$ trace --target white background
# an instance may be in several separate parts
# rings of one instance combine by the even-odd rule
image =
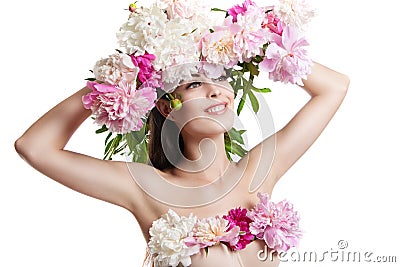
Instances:
[[[35,171],[15,154],[13,143],[40,115],[84,85],[84,78],[91,76],[89,72],[96,60],[111,53],[116,46],[115,33],[128,16],[124,9],[130,3],[124,0],[43,1],[4,1],[0,4],[1,50],[1,115],[0,162],[1,166],[0,193],[1,216],[0,227],[0,266],[40,266],[44,267],[97,266],[141,266],[145,244],[135,219],[126,211],[116,206],[90,198],[66,188]],[[300,212],[305,233],[300,246],[300,251],[335,252],[339,240],[348,240],[348,251],[372,252],[376,255],[396,256],[399,263],[398,241],[399,237],[398,194],[400,133],[398,125],[400,94],[398,80],[400,73],[399,31],[400,17],[394,1],[362,1],[327,0],[314,2],[318,14],[309,28],[308,35],[314,60],[350,76],[351,84],[348,94],[340,109],[330,124],[308,152],[288,171],[275,188],[274,199],[288,198]],[[274,91],[266,97],[273,114],[277,129],[282,127],[307,99],[305,93],[295,86],[282,86],[278,84],[268,84]],[[102,157],[104,135],[94,135],[95,127],[89,119],[81,126],[67,148],[98,157]],[[319,263],[286,263],[281,266],[340,266],[345,263],[326,261]],[[394,266],[397,264],[351,263],[345,266]],[[235,1],[224,1],[219,7],[228,8]]]

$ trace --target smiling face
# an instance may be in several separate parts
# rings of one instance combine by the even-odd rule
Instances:
[[[181,130],[182,134],[188,134],[194,136],[200,135],[204,137],[223,133],[227,131],[232,127],[234,119],[234,93],[232,88],[228,81],[228,77],[223,75],[215,79],[211,79],[201,74],[193,74],[191,79],[180,84],[176,89],[173,94],[181,99],[182,103],[182,108],[177,111],[172,110],[169,116]]]

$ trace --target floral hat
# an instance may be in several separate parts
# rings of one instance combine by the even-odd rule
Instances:
[[[254,78],[264,71],[271,80],[302,85],[302,79],[306,79],[311,70],[312,62],[306,51],[308,43],[304,37],[304,30],[306,25],[315,14],[304,0],[279,0],[275,6],[261,7],[251,0],[247,0],[226,10],[212,8],[194,0],[158,0],[149,7],[138,6],[136,3],[129,5],[129,19],[122,25],[117,33],[119,47],[115,53],[97,61],[93,69],[94,78],[88,78],[87,86],[92,91],[82,98],[84,108],[91,109],[95,123],[102,127],[95,133],[108,132],[104,159],[111,159],[113,155],[126,152],[125,148],[129,149],[129,153],[135,155],[132,161],[147,162],[147,154],[148,130],[146,118],[157,99],[157,92],[165,94],[171,102],[171,106],[178,109],[181,105],[179,99],[175,99],[171,93],[176,88],[180,81],[190,79],[193,73],[202,73],[211,78],[219,77],[227,69],[231,75],[230,83],[234,89],[235,97],[241,97],[237,111],[238,116],[248,98],[255,113],[258,111],[258,101],[255,93],[271,92],[269,88],[258,88],[253,85]],[[231,138],[225,138],[228,157],[235,155],[242,156],[246,153],[242,137],[243,132],[233,128],[228,133]]]

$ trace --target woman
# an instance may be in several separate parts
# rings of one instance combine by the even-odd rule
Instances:
[[[69,139],[82,122],[92,114],[82,106],[82,97],[90,91],[85,87],[55,106],[30,127],[15,143],[15,148],[22,158],[39,171],[58,182],[79,192],[120,206],[130,211],[136,218],[148,243],[150,237],[148,231],[154,221],[167,212],[171,206],[159,202],[144,192],[132,178],[144,176],[150,167],[146,167],[139,163],[129,163],[136,166],[127,167],[124,161],[105,161],[63,149]],[[304,89],[311,97],[301,110],[291,119],[289,123],[275,134],[250,150],[246,156],[233,167],[237,172],[241,171],[241,161],[248,160],[238,185],[221,199],[208,205],[192,208],[173,208],[177,214],[188,216],[191,212],[200,218],[223,213],[233,207],[239,206],[251,209],[258,201],[256,192],[249,193],[248,187],[257,168],[262,146],[275,138],[276,144],[275,156],[267,176],[258,191],[272,194],[275,184],[292,165],[297,161],[316,139],[338,109],[347,91],[349,80],[346,76],[317,63],[313,64],[312,72],[304,82]],[[184,156],[189,159],[199,159],[199,144],[203,138],[212,139],[216,145],[215,149],[202,149],[203,158],[215,157],[213,164],[195,172],[176,167],[153,171],[172,183],[185,186],[201,186],[212,182],[223,174],[231,163],[226,157],[223,140],[225,129],[212,126],[207,128],[207,123],[214,123],[205,119],[199,128],[199,122],[188,123],[181,129],[184,142]],[[204,81],[181,85],[174,91],[182,96],[182,103],[196,99],[225,102],[232,108],[233,92],[217,85]],[[232,266],[266,266],[256,256],[258,251],[263,248],[262,242],[256,241],[235,255]],[[206,258],[205,252],[192,256],[192,266],[213,266],[232,258],[221,258],[221,254],[230,255],[224,246],[218,246],[211,249]],[[170,111],[169,102],[160,99],[155,107],[163,116],[168,116]],[[279,261],[271,261],[269,266],[277,266]],[[142,172],[130,173],[130,169],[143,170]],[[223,80],[217,83],[228,83]]]
[[[168,100],[163,98],[159,99],[151,112],[150,120],[151,130],[149,153],[152,166],[139,163],[127,163],[123,161],[105,161],[64,149],[68,141],[76,130],[92,113],[82,105],[82,98],[91,92],[91,88],[85,87],[55,106],[30,127],[15,143],[16,150],[28,163],[45,175],[66,186],[89,196],[115,204],[129,210],[137,220],[150,251],[149,260],[162,266],[154,260],[156,243],[154,226],[159,219],[166,214],[188,218],[193,214],[199,218],[207,218],[218,215],[222,217],[230,208],[241,207],[250,210],[260,202],[258,192],[266,193],[270,196],[276,183],[291,166],[296,162],[318,137],[340,105],[347,91],[349,80],[346,76],[315,62],[307,79],[303,79],[303,89],[312,97],[286,126],[254,147],[237,163],[230,161],[227,157],[224,145],[224,133],[232,127],[234,91],[224,76],[214,79],[201,75],[195,75],[174,89],[170,96],[179,96],[182,103],[182,109],[172,109]],[[194,249],[180,263],[185,266],[219,266],[223,264],[230,266],[278,266],[279,260],[275,258],[266,263],[258,259],[259,251],[264,249],[265,243],[261,240],[255,240],[239,250],[233,250],[224,245],[206,246],[195,242],[192,236],[188,236],[187,247]],[[182,157],[175,157],[174,152],[159,149],[170,140],[163,139],[161,134],[166,124],[174,125],[180,132]],[[265,147],[270,147],[275,146],[274,155],[265,154]],[[165,266],[176,266],[179,261],[172,264],[170,260]],[[177,146],[175,152],[181,151]]]

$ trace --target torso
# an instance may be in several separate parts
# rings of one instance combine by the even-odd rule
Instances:
[[[173,209],[179,216],[187,216],[191,213],[195,215],[199,218],[204,218],[217,215],[225,215],[232,208],[240,207],[250,209],[254,207],[259,200],[257,196],[257,191],[266,192],[271,195],[274,184],[273,179],[270,174],[266,177],[265,181],[259,189],[249,194],[249,185],[255,173],[255,168],[248,164],[245,169],[237,164],[232,164],[232,173],[239,173],[241,178],[232,189],[220,198],[206,205],[191,207],[179,207],[160,202],[144,192],[141,197],[144,198],[139,202],[141,207],[132,212],[137,220],[147,244],[150,238],[148,231],[154,221],[158,219],[170,209]],[[244,250],[232,252],[224,245],[217,245],[209,248],[207,257],[203,248],[199,254],[191,256],[192,262],[191,267],[204,266],[219,266],[223,265],[231,267],[264,266],[278,266],[279,262],[277,259],[264,261],[259,260],[257,256],[260,250],[265,250],[265,243],[259,240],[251,243]],[[146,173],[146,179],[153,179],[161,173],[155,170],[147,165],[146,170],[140,170],[141,174]],[[172,181],[166,172],[161,174],[166,181]],[[218,192],[218,181],[214,187]],[[133,172],[131,168],[132,173],[138,173],[139,169]]]

